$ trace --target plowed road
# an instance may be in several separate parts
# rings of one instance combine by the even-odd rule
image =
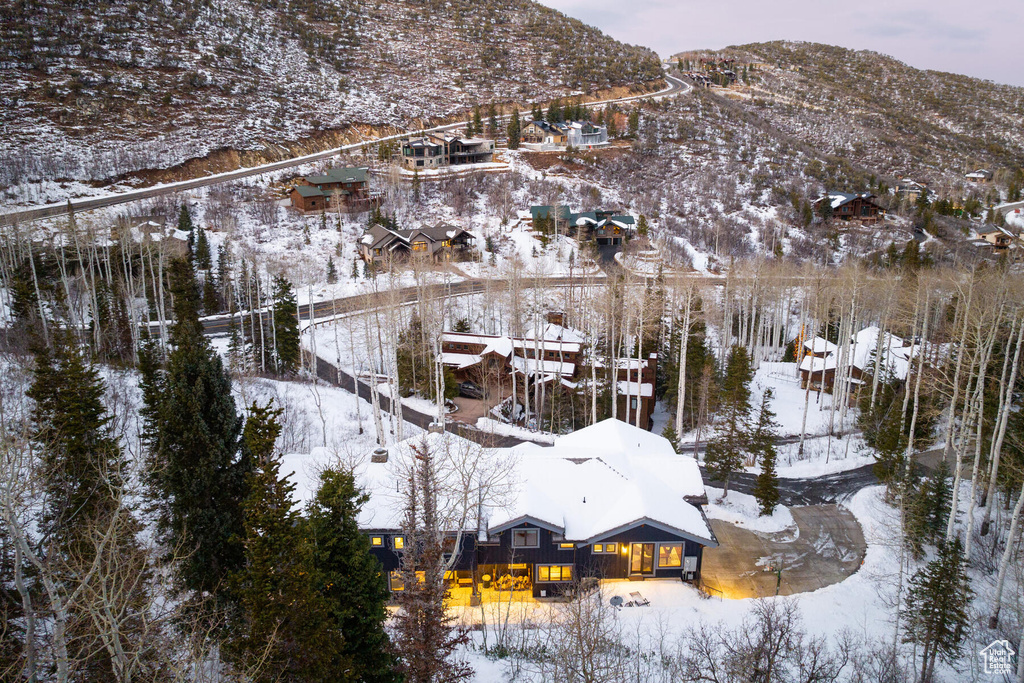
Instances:
[[[126,192],[70,201],[70,208],[76,212],[92,210],[212,185],[289,168],[333,157],[343,153],[362,149],[383,142],[401,139],[415,133],[404,133],[376,138],[290,159],[179,182],[159,185]],[[0,226],[9,225],[62,215],[68,213],[69,202],[63,202],[0,214]],[[692,86],[675,77],[665,75],[668,87],[656,93],[605,100],[587,104],[592,106],[613,103],[621,103],[642,99],[659,99],[691,91]],[[463,121],[420,130],[419,133],[443,131],[463,126]]]

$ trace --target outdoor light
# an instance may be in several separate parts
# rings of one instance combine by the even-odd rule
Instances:
[[[621,553],[624,555],[628,554],[628,549],[626,545],[627,544],[622,544],[621,547]]]

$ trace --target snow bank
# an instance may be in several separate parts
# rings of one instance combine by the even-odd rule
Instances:
[[[709,500],[705,510],[707,517],[727,522],[754,532],[769,533],[792,532],[798,536],[799,531],[788,507],[778,505],[771,516],[761,516],[757,501],[752,495],[731,491],[726,498],[722,499],[723,490],[705,486]]]

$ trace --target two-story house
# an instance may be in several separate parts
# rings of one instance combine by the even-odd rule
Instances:
[[[289,190],[289,194],[293,207],[303,212],[335,210],[346,212],[359,212],[371,210],[381,202],[380,194],[369,191],[368,168],[345,168],[332,168],[322,175],[313,175],[297,178]]]
[[[452,587],[470,587],[485,600],[501,599],[499,591],[527,590],[536,598],[556,597],[571,591],[583,578],[607,579],[699,581],[704,548],[719,545],[701,506],[708,501],[697,461],[676,453],[668,440],[617,420],[607,420],[556,439],[552,448],[529,444],[509,449],[485,449],[448,433],[429,433],[380,450],[356,469],[357,480],[370,497],[359,516],[360,527],[370,538],[371,550],[389,575],[391,591],[404,590],[398,575],[410,530],[403,527],[409,467],[426,453],[440,459],[474,458],[484,472],[493,463],[501,462],[506,476],[499,482],[489,482],[461,502],[456,487],[446,491],[438,506],[447,525],[446,557],[453,567],[447,579]]]

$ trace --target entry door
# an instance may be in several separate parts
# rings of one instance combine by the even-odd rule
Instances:
[[[655,544],[651,543],[633,543],[631,546],[631,553],[630,574],[653,574],[654,550]]]

